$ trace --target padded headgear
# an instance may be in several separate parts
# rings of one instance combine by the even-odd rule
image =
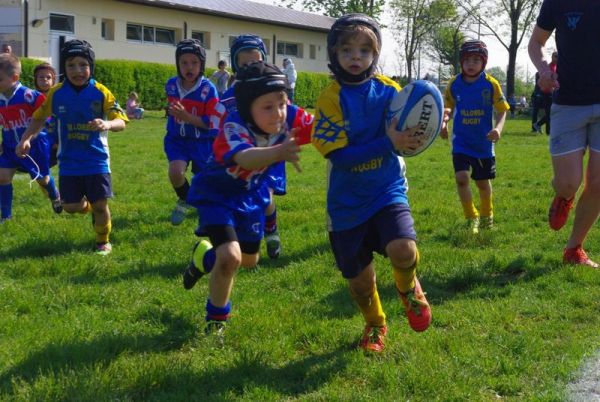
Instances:
[[[180,71],[179,64],[179,59],[181,55],[188,53],[196,55],[199,59],[201,64],[199,77],[204,75],[206,60],[206,53],[200,41],[196,39],[186,39],[181,41],[177,44],[175,56],[177,72],[179,77],[183,77]]]
[[[263,41],[259,36],[251,34],[243,34],[236,37],[233,42],[230,49],[231,65],[232,69],[235,75],[241,67],[237,65],[237,57],[240,51],[244,50],[253,49],[258,50],[261,54],[262,60],[266,60],[267,49]]]
[[[285,74],[275,65],[261,61],[255,61],[240,68],[236,75],[236,79],[234,87],[234,92],[236,101],[237,109],[242,119],[256,128],[255,122],[251,114],[251,106],[253,101],[261,96],[271,92],[285,91],[287,87],[287,79]]]
[[[61,63],[63,71],[66,71],[66,62],[68,58],[75,57],[82,57],[86,59],[90,65],[90,74],[92,77],[94,73],[95,61],[95,54],[92,48],[91,44],[84,40],[74,39],[66,42],[64,44],[60,51],[60,55]]]
[[[486,44],[480,40],[470,40],[462,43],[460,50],[459,55],[461,67],[462,67],[463,62],[468,56],[473,55],[479,55],[482,59],[482,69],[479,73],[485,69],[487,63],[488,57],[488,52]]]
[[[371,76],[374,72],[377,66],[378,59],[381,52],[381,33],[379,25],[375,20],[365,14],[357,13],[352,13],[343,16],[336,20],[329,31],[327,38],[327,50],[330,63],[328,65],[329,68],[336,77],[348,82],[359,82]],[[375,33],[377,40],[377,53],[373,61],[367,70],[360,74],[351,74],[344,70],[339,63],[335,50],[340,33],[347,31],[352,27],[357,25],[363,25],[370,29]]]

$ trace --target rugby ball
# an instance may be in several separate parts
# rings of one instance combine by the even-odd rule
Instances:
[[[417,80],[406,85],[391,101],[386,117],[388,128],[394,118],[398,118],[398,120],[396,128],[400,131],[416,126],[419,128],[413,135],[420,137],[421,143],[419,147],[410,151],[397,152],[400,156],[407,157],[418,155],[429,147],[441,130],[444,112],[442,95],[438,89],[432,82],[424,80]]]

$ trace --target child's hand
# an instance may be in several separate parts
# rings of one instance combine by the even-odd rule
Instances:
[[[103,119],[98,118],[88,122],[88,125],[89,123],[91,129],[95,131],[104,131],[109,130],[112,128],[112,124],[108,121],[103,120]]]
[[[18,157],[23,158],[28,154],[31,147],[30,141],[28,140],[24,140],[22,139],[17,145],[15,152]]]
[[[500,139],[501,135],[499,130],[495,128],[494,127],[487,135],[487,139],[492,142],[494,143],[498,141]]]
[[[299,152],[301,151],[300,147],[297,143],[295,137],[298,127],[290,131],[289,135],[284,142],[280,144],[280,160],[284,160],[293,164],[297,171],[301,172],[299,164]]]
[[[417,147],[421,145],[421,140],[413,135],[417,130],[417,127],[409,128],[403,131],[399,131],[395,128],[399,119],[394,118],[388,128],[386,133],[390,139],[393,145],[395,150],[400,152],[407,151],[414,151]]]
[[[178,101],[169,104],[169,106],[167,110],[169,115],[170,115],[181,121],[186,122],[187,122],[188,118],[188,114],[183,105]]]
[[[444,114],[442,122],[442,126],[440,132],[440,136],[443,140],[448,138],[448,128],[447,126],[450,119],[450,114],[452,110],[453,109],[447,108],[444,109]]]

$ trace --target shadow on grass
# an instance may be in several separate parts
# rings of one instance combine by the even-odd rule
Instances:
[[[427,299],[433,306],[441,304],[456,297],[476,297],[507,296],[510,291],[509,285],[532,281],[551,272],[559,270],[562,266],[557,262],[544,262],[541,257],[535,256],[533,258],[517,257],[503,266],[493,257],[477,266],[466,266],[455,270],[451,273],[442,276],[433,274],[423,276],[419,274],[420,283],[427,294]],[[328,318],[351,317],[359,313],[350,296],[348,289],[344,286],[329,294],[319,304],[321,308],[321,315]],[[378,283],[378,290],[384,309],[391,300],[399,300],[394,282],[384,282],[379,278]],[[484,287],[486,292],[475,292],[475,290]]]
[[[33,236],[26,241],[19,244],[13,247],[3,248],[0,251],[0,260],[5,260],[23,258],[41,258],[64,255],[74,252],[91,252],[93,249],[93,238],[90,233],[90,238],[79,240],[76,243],[71,240],[62,238],[47,238],[42,241]]]
[[[108,364],[117,358],[123,353],[135,353],[158,352],[177,349],[195,335],[196,327],[193,323],[168,311],[164,311],[159,317],[155,317],[166,329],[159,335],[141,335],[103,334],[91,340],[85,340],[69,343],[52,344],[39,351],[33,353],[24,361],[0,376],[0,394],[9,394],[12,389],[11,384],[16,379],[34,382],[37,377],[51,374],[50,377],[59,377],[72,370],[76,371],[81,368],[99,363]]]

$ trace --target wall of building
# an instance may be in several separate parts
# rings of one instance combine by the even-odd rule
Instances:
[[[65,35],[67,40],[73,37],[87,40],[93,45],[98,59],[125,59],[164,63],[174,63],[174,49],[172,45],[138,43],[126,40],[126,29],[128,23],[175,29],[176,41],[183,39],[186,24],[189,38],[192,31],[207,32],[207,65],[216,67],[219,59],[229,57],[229,38],[244,33],[251,33],[259,35],[269,43],[269,61],[273,61],[273,40],[295,43],[301,43],[303,57],[292,57],[298,71],[327,72],[326,33],[287,28],[278,26],[205,15],[179,10],[173,10],[106,0],[29,0],[29,20],[42,19],[43,23],[37,28],[29,25],[29,56],[49,60],[54,64],[57,54],[59,35]],[[51,32],[48,19],[49,13],[56,13],[75,16],[74,35]],[[114,27],[114,40],[101,39],[102,19],[109,21]],[[278,66],[282,66],[283,55],[276,55],[275,62]],[[315,59],[310,59],[310,45],[314,45]]]

